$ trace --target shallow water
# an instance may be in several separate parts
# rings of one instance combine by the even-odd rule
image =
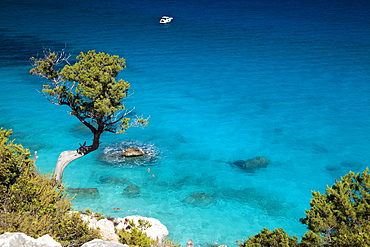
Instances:
[[[77,149],[80,143],[89,142],[92,136],[77,120],[67,114],[67,108],[52,105],[36,91],[42,84],[40,79],[30,75],[28,58],[42,52],[43,46],[56,50],[64,48],[75,55],[82,51],[94,49],[126,58],[127,67],[119,76],[131,83],[133,95],[126,103],[128,107],[135,107],[136,114],[150,117],[150,125],[144,129],[130,129],[124,135],[103,134],[102,147],[97,151],[70,164],[65,171],[64,181],[70,188],[98,188],[99,195],[77,197],[74,201],[76,210],[88,208],[116,218],[136,214],[158,219],[168,227],[172,239],[183,244],[191,237],[198,246],[213,242],[233,246],[235,242],[257,233],[264,227],[271,229],[282,227],[290,234],[301,237],[307,229],[298,220],[309,206],[312,190],[324,191],[325,186],[351,170],[361,172],[369,164],[370,118],[369,96],[370,62],[370,7],[368,2],[331,1],[324,3],[317,1],[304,2],[234,1],[170,1],[58,1],[4,1],[0,3],[1,18],[0,23],[0,125],[14,130],[14,138],[32,151],[38,151],[37,165],[45,173],[51,173],[60,151]],[[151,156],[135,161],[108,158],[110,153],[131,145],[138,146],[150,152]],[[231,165],[234,161],[250,159],[258,156],[265,156],[271,161],[268,166],[250,173]],[[124,187],[133,183],[140,187],[140,197],[123,196]],[[170,25],[158,25],[158,19],[164,14],[175,16]],[[204,200],[189,204],[186,199],[193,194]]]

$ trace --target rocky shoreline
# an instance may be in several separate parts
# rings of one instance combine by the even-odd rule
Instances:
[[[127,216],[124,218],[108,218],[100,219],[93,214],[89,215],[85,214],[81,214],[81,218],[86,222],[90,228],[99,229],[102,239],[95,239],[82,245],[82,247],[129,247],[125,244],[120,244],[118,240],[119,238],[115,231],[118,230],[126,229],[127,225],[126,224],[127,220],[132,221],[136,224],[140,220],[148,221],[151,226],[143,231],[147,234],[147,236],[158,243],[162,243],[167,237],[169,233],[166,226],[163,225],[159,220],[136,215],[132,216]],[[0,247],[4,246],[15,246],[20,247],[24,246],[41,247],[61,247],[61,244],[57,242],[49,235],[45,235],[37,239],[30,237],[23,233],[10,233],[8,232],[0,235]]]
[[[116,234],[116,230],[121,230],[127,227],[125,220],[132,221],[136,224],[138,224],[138,221],[141,220],[148,221],[151,227],[142,231],[147,234],[148,237],[159,243],[161,243],[167,238],[169,233],[167,227],[158,220],[154,218],[150,218],[136,215],[132,216],[127,216],[124,218],[112,218],[106,219],[106,218],[98,220],[94,215],[88,215],[82,214],[81,217],[86,223],[87,221],[89,228],[100,229],[100,233],[103,240],[118,243],[119,236]]]
[[[56,242],[51,236],[45,235],[39,238],[35,239],[26,235],[27,234],[16,232],[18,233],[10,233],[8,232],[0,235],[0,247],[9,247],[13,246],[22,247],[62,247],[60,243]],[[80,247],[129,247],[128,245],[112,242],[106,241],[99,239],[94,239],[94,240],[87,242]]]

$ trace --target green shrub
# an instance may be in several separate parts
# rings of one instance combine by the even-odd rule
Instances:
[[[327,186],[325,195],[318,192],[312,192],[313,198],[310,202],[311,209],[306,210],[306,217],[300,220],[302,223],[307,225],[310,231],[306,232],[299,245],[295,236],[289,237],[282,228],[270,231],[265,228],[258,234],[251,237],[243,243],[238,243],[238,247],[279,246],[293,246],[308,247],[325,246],[340,247],[344,246],[349,247],[370,246],[370,177],[369,170],[367,167],[362,174],[351,172],[344,176],[331,187]]]
[[[157,247],[180,247],[182,246],[178,243],[174,243],[170,238],[166,238],[163,242],[164,243],[155,243],[154,246]]]
[[[307,225],[312,232],[309,236],[322,239],[322,245],[337,246],[370,246],[370,176],[368,167],[362,174],[351,172],[344,176],[331,187],[327,186],[325,195],[318,192],[312,192],[313,198],[310,202],[311,209],[306,210],[306,218],[301,219],[302,223]]]
[[[138,220],[138,225],[135,224],[133,220],[130,220],[128,226],[129,224],[129,229],[124,230],[126,229],[120,230],[118,231],[119,241],[120,242],[128,245],[131,247],[137,246],[140,247],[149,247],[153,245],[155,241],[149,238],[145,232],[142,232],[151,226],[149,222],[144,220]]]
[[[33,161],[30,157],[30,152],[19,145],[13,143],[7,138],[11,135],[11,131],[0,129],[0,202],[2,206],[0,210],[0,234],[7,232],[22,232],[32,237],[36,238],[48,234],[64,246],[79,246],[88,241],[100,237],[97,230],[92,230],[88,228],[87,223],[83,222],[78,213],[71,213],[71,201],[66,196],[63,189],[55,186],[54,180],[44,175],[40,175],[37,171]]]
[[[273,231],[269,230],[265,227],[260,233],[253,236],[243,243],[238,242],[238,246],[241,247],[263,247],[267,246],[286,247],[293,247],[298,246],[297,236],[290,237],[282,228],[277,229],[277,228]]]

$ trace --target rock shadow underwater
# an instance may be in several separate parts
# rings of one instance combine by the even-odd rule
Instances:
[[[121,193],[122,195],[123,196],[127,198],[132,198],[139,197],[141,193],[140,187],[137,185],[133,183],[128,179],[124,178],[120,178],[109,176],[100,176],[98,180],[99,184],[111,186],[113,185],[117,188],[123,189]]]
[[[264,157],[258,157],[254,158],[245,160],[239,160],[229,163],[230,165],[239,169],[247,173],[253,173],[257,171],[258,170],[265,168],[270,164],[270,160]]]
[[[208,207],[214,204],[215,204],[216,200],[211,194],[201,192],[199,193],[194,193],[188,196],[184,199],[181,201],[184,203],[194,207],[201,207],[203,208]]]
[[[353,161],[345,161],[338,164],[329,165],[325,166],[325,169],[328,173],[337,178],[343,176],[351,171],[357,173],[355,172],[360,172],[366,168],[366,165],[363,164],[359,162]]]

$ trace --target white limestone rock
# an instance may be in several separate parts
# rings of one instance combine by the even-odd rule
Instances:
[[[82,245],[81,247],[129,247],[128,245],[124,244],[110,242],[98,239],[94,239],[94,240],[88,242]]]
[[[90,215],[84,214],[80,214],[81,219],[85,222],[88,223],[88,227],[91,228],[96,229],[97,227],[97,223],[98,221],[96,217]]]
[[[1,235],[0,236],[0,247],[16,247],[14,246],[21,247],[61,247],[61,244],[57,242],[48,235],[45,235],[37,239],[30,237],[23,233],[10,233],[8,232]]]
[[[160,243],[161,243],[167,238],[169,233],[167,227],[163,225],[160,221],[154,218],[149,218],[141,216],[129,216],[122,218],[113,218],[112,220],[104,219],[99,220],[95,217],[90,215],[81,214],[81,218],[86,222],[87,222],[89,227],[95,229],[99,228],[103,240],[114,242],[118,243],[119,238],[117,234],[115,233],[115,229],[119,230],[126,229],[127,225],[126,226],[125,222],[126,217],[130,222],[132,219],[137,226],[139,219],[148,221],[152,226],[144,231],[148,237]]]
[[[121,229],[125,229],[126,226],[124,222],[125,222],[126,217],[129,221],[133,220],[136,225],[138,225],[138,220],[144,220],[149,222],[151,226],[151,227],[143,231],[144,232],[146,233],[148,237],[152,239],[161,243],[166,239],[169,233],[167,227],[164,225],[158,220],[154,218],[149,218],[141,216],[127,216],[124,218],[117,218],[114,220],[117,225],[116,224],[116,229],[121,230]]]
[[[107,219],[102,219],[98,221],[97,222],[96,226],[100,229],[100,233],[102,237],[103,240],[112,242],[119,243],[119,236],[115,233],[115,229],[114,224],[113,222]]]

